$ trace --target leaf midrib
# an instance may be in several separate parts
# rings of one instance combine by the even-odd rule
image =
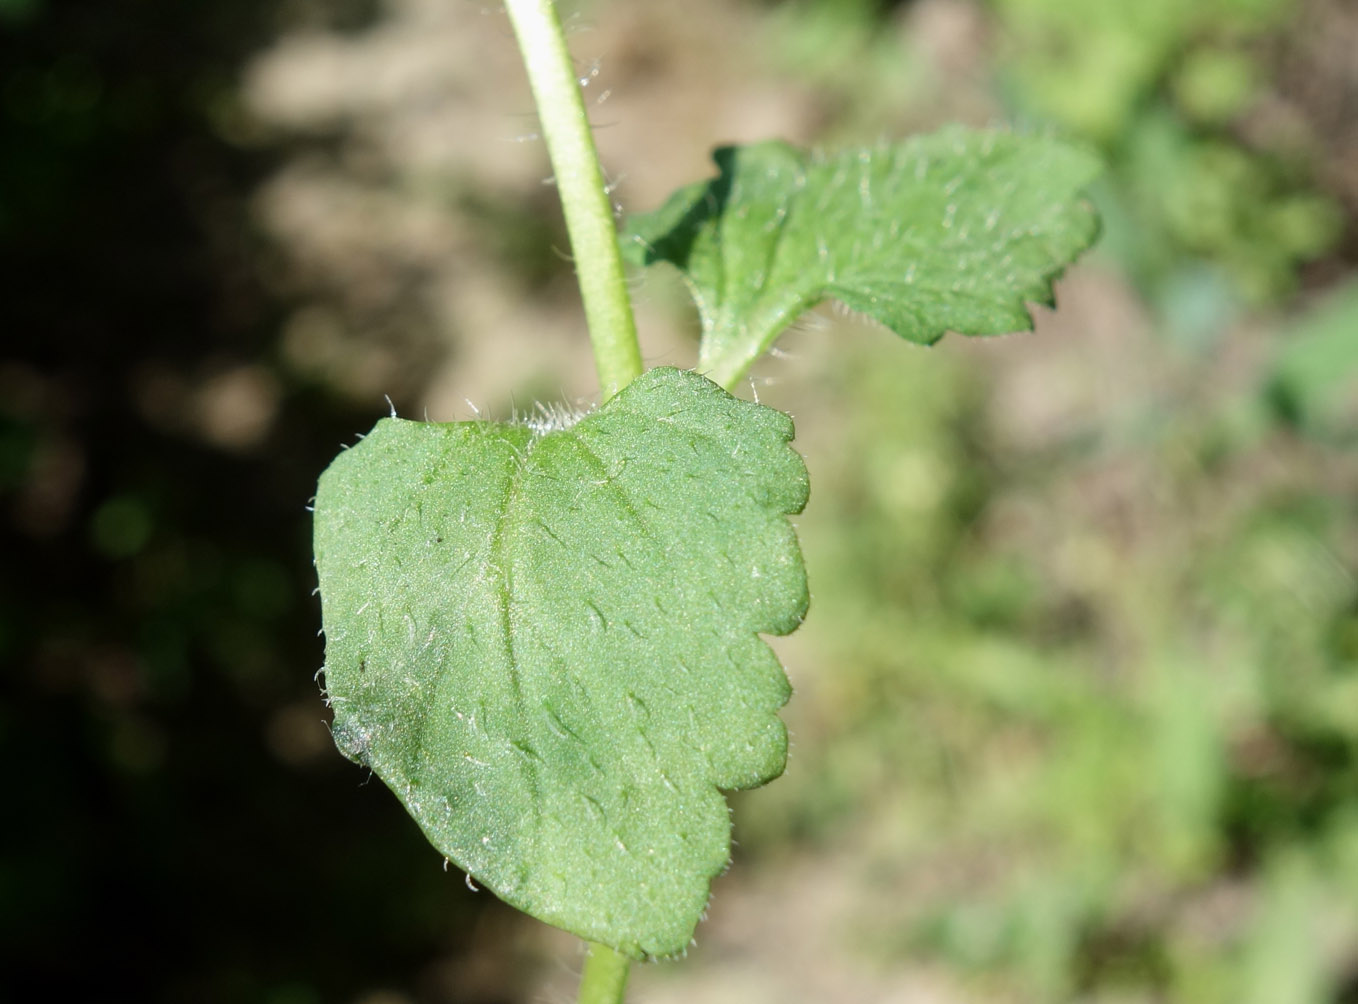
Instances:
[[[500,515],[491,538],[491,559],[498,572],[496,600],[499,610],[513,704],[518,733],[531,741],[532,732],[525,702],[515,643],[516,627],[512,599],[514,592],[513,554],[509,553],[514,536],[512,524],[518,507],[516,503],[523,494],[520,490],[529,461],[530,450],[521,455],[511,444],[509,458],[510,472],[502,502]],[[540,860],[540,844],[543,808],[537,767],[530,757],[516,757],[525,776],[526,788],[534,819],[531,829],[532,854],[526,860]]]

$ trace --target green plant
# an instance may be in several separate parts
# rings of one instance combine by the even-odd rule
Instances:
[[[976,336],[1032,327],[1027,302],[1051,303],[1051,281],[1095,236],[1098,222],[1080,193],[1098,171],[1092,156],[1052,139],[954,128],[902,143],[832,155],[805,154],[776,141],[716,151],[717,177],[682,188],[660,210],[630,218],[618,240],[571,62],[550,0],[509,0],[506,6],[523,51],[567,220],[602,390],[602,405],[584,416],[545,406],[524,422],[420,423],[387,418],[322,474],[316,500],[315,545],[327,642],[325,684],[339,750],[382,777],[440,851],[508,902],[593,942],[580,999],[620,1000],[629,960],[683,953],[707,902],[709,882],[729,861],[730,821],[722,790],[757,786],[780,774],[786,757],[786,732],[777,712],[790,695],[786,677],[759,635],[791,632],[806,612],[808,592],[790,516],[802,510],[809,489],[788,417],[729,393],[751,365],[803,311],[831,297],[910,340],[929,345],[949,330]],[[697,302],[702,325],[697,372],[643,368],[623,276],[623,256],[640,266],[665,262],[679,269]]]
[[[1097,147],[1111,168],[1098,196],[1108,227],[1107,246],[1181,334],[1192,336],[1206,307],[1217,321],[1236,305],[1282,302],[1297,289],[1299,267],[1332,251],[1342,234],[1340,207],[1324,190],[1307,144],[1282,131],[1249,126],[1273,100],[1269,52],[1283,47],[1276,36],[1301,13],[1295,0],[1152,0],[1146,3],[1092,5],[1074,0],[991,0],[1002,51],[1000,71],[1009,102],[1019,113],[1055,122]]]

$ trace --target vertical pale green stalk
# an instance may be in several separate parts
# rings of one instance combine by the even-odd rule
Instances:
[[[564,211],[604,401],[642,372],[640,352],[621,261],[612,209],[604,184],[579,85],[552,0],[504,0],[525,64]]]
[[[576,1004],[619,1004],[623,1001],[630,961],[627,957],[602,944],[590,943]]]
[[[564,212],[604,401],[611,397],[642,372],[642,364],[610,201],[606,192],[580,88],[552,0],[504,0],[524,60]],[[629,959],[602,944],[590,943],[577,1004],[622,1004],[628,975]]]

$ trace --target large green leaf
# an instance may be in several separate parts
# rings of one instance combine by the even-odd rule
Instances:
[[[727,387],[803,310],[832,297],[913,341],[931,344],[949,330],[965,334],[992,334],[1032,328],[1027,302],[1052,303],[1051,281],[1095,239],[1097,217],[1080,193],[1099,171],[1097,159],[1074,147],[1047,138],[951,128],[896,145],[830,155],[806,154],[778,141],[716,150],[719,177],[681,188],[657,211],[629,217],[623,236],[624,254],[637,265],[666,261],[681,269],[698,306],[703,328],[700,369]]]
[[[708,899],[708,883],[729,861],[729,813],[720,790],[757,786],[783,771],[786,731],[776,713],[790,694],[786,677],[759,633],[787,633],[799,624],[807,603],[805,575],[788,514],[799,512],[808,496],[805,467],[791,447],[792,422],[781,413],[736,399],[699,375],[657,368],[568,429],[480,422],[436,424],[387,419],[322,474],[316,502],[315,547],[327,641],[325,676],[338,747],[386,781],[439,849],[503,899],[548,922],[639,957],[684,951]]]

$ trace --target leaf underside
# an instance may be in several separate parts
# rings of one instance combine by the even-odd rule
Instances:
[[[1097,216],[1080,193],[1100,171],[1097,159],[1080,149],[1048,138],[953,127],[895,145],[829,155],[807,154],[779,141],[715,150],[719,177],[680,188],[660,210],[628,217],[622,240],[625,256],[636,265],[667,261],[681,270],[698,306],[703,329],[700,369],[722,382],[765,349],[803,310],[833,297],[913,342],[931,344],[948,331],[982,336],[1032,328],[1027,302],[1052,304],[1051,282],[1098,234]]]
[[[395,792],[438,849],[508,902],[541,919],[639,958],[684,951],[707,902],[709,881],[729,859],[729,813],[720,789],[751,788],[779,775],[785,763],[787,733],[776,713],[790,695],[786,677],[759,633],[783,634],[797,627],[808,603],[805,576],[789,515],[800,511],[808,495],[805,467],[791,447],[792,421],[776,411],[740,401],[696,374],[663,368],[650,371],[570,428],[547,432],[513,424],[381,421],[362,442],[339,456],[321,478],[316,502],[315,545],[327,642],[325,676],[336,744],[350,758],[367,765]]]

